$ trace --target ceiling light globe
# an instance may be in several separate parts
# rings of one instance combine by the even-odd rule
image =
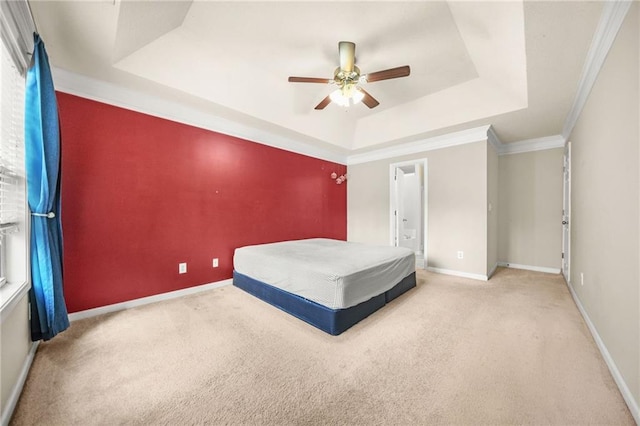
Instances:
[[[353,104],[357,104],[357,103],[361,102],[364,97],[364,93],[359,90],[356,90],[353,92],[352,99]]]
[[[345,97],[343,94],[341,89],[337,89],[330,94],[330,98],[332,102],[336,103],[336,104],[344,107],[348,107],[349,105],[349,98]]]

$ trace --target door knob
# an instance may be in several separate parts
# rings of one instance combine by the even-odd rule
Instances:
[[[568,223],[568,221],[562,221],[563,226],[564,225],[567,225]]]

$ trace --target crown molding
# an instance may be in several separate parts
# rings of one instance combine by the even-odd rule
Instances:
[[[227,119],[203,112],[203,111],[113,84],[77,74],[63,69],[52,67],[52,72],[56,90],[111,105],[166,119],[177,122],[227,135],[244,139],[253,142],[340,164],[347,164],[347,155],[316,147],[309,144],[297,141]]]
[[[556,135],[519,141],[510,143],[502,143],[490,124],[489,126],[482,126],[436,137],[359,154],[349,155],[346,165],[352,165],[392,158],[411,154],[482,141],[486,140],[495,149],[499,156],[524,153],[564,147],[566,140],[562,135]]]
[[[351,155],[330,151],[223,118],[186,106],[137,91],[53,67],[52,69],[56,90],[111,105],[243,139],[319,159],[347,165],[353,165],[471,143],[486,141],[494,147],[499,155],[513,154],[555,148],[564,146],[565,139],[559,135],[505,144],[501,142],[490,124],[435,137]]]
[[[627,13],[633,1],[623,1],[617,0],[604,2],[602,14],[597,28],[586,58],[575,99],[566,119],[563,128],[562,135],[565,140],[568,139],[585,105],[591,90],[602,67],[609,51],[614,41]]]
[[[499,156],[530,152],[564,147],[566,140],[561,134],[552,136],[530,139],[506,144],[502,144],[498,152]]]
[[[497,153],[500,154],[501,150],[502,150],[503,144],[495,132],[492,126],[490,126],[487,132],[487,138],[490,145],[493,146]]]
[[[534,138],[510,143],[503,144],[491,126],[488,130],[487,135],[489,143],[495,148],[499,156],[537,151],[564,147],[566,140],[562,135],[556,135],[538,138]]]
[[[487,125],[470,129],[430,138],[375,150],[359,154],[349,155],[347,159],[347,165],[352,165],[386,159],[428,151],[487,140],[487,132],[491,126]]]

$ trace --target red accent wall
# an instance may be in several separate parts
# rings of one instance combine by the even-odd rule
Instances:
[[[316,237],[346,239],[346,185],[337,185],[330,177],[331,172],[346,173],[346,166],[309,157],[58,92],[62,139],[62,218],[64,237],[64,289],[69,313],[231,278],[233,249],[244,245]],[[179,262],[188,262],[188,274],[178,274]],[[219,258],[219,268],[212,268],[213,257]]]

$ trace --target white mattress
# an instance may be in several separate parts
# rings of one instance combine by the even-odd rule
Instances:
[[[378,246],[327,239],[308,239],[242,247],[235,250],[234,257],[234,269],[239,273],[333,309],[342,309],[354,306],[390,289],[415,270],[415,256],[411,250],[403,247]]]

